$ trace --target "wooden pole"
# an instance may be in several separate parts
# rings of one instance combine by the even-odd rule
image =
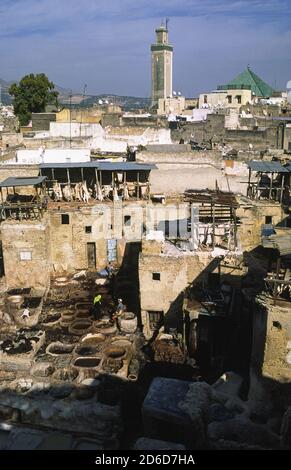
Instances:
[[[281,261],[281,257],[279,256],[277,260],[276,271],[276,281],[278,278],[280,269]],[[274,286],[273,294],[274,300],[274,305],[278,304],[277,303],[277,283],[275,283]]]
[[[274,174],[272,171],[271,176],[271,180],[269,192],[269,200],[271,199],[272,195],[273,179]]]
[[[282,203],[283,195],[284,187],[285,179],[285,175],[283,172],[282,177],[281,190],[280,199],[280,203]]]
[[[139,172],[137,172],[137,198],[139,201]]]
[[[213,250],[215,247],[215,204],[213,204],[213,225],[212,223],[213,227]]]
[[[249,167],[249,174],[248,181],[247,196],[251,198],[251,191],[250,186],[251,174],[251,170]]]

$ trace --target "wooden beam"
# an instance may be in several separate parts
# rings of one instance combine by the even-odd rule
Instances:
[[[273,177],[274,175],[272,171],[271,176],[271,180],[269,192],[269,200],[270,200],[272,196],[273,181]]]
[[[285,179],[285,175],[283,172],[282,177],[281,190],[280,199],[280,203],[282,203],[283,195],[284,187]]]
[[[213,250],[215,247],[215,205],[213,205],[212,215],[213,219],[212,217],[213,234]]]
[[[139,201],[139,170],[137,173],[137,198]]]
[[[251,198],[251,196],[250,192],[252,191],[251,188],[250,182],[251,178],[251,169],[249,168],[248,182],[247,195],[247,196]]]

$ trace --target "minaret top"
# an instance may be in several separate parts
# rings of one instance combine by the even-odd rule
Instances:
[[[168,30],[166,26],[163,25],[165,24],[161,24],[161,26],[156,29],[156,32],[157,44],[169,44],[168,39]]]

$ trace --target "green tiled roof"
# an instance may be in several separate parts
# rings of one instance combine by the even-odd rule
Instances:
[[[245,71],[244,71],[226,85],[218,88],[230,89],[233,87],[237,89],[241,87],[243,89],[247,88],[251,88],[252,93],[256,96],[266,98],[272,96],[274,90],[251,70],[248,66]]]

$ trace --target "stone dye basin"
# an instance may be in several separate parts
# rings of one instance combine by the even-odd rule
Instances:
[[[92,319],[92,314],[91,316],[90,312],[81,310],[80,311],[76,311],[75,314],[75,320],[81,320],[86,319],[84,320],[90,319],[88,320]]]
[[[88,302],[80,302],[75,305],[75,310],[80,312],[81,311],[85,312],[89,312],[92,307],[92,303]]]
[[[12,296],[8,296],[7,300],[10,305],[16,308],[20,308],[21,304],[23,303],[24,297],[25,296],[19,295],[10,295]]]
[[[77,370],[72,368],[61,368],[54,372],[53,377],[55,380],[65,382],[70,382],[75,380],[78,376],[79,375]]]
[[[61,287],[66,286],[68,285],[70,281],[69,278],[65,277],[58,277],[54,279],[54,285],[57,287]]]
[[[84,336],[81,340],[81,343],[84,345],[92,345],[105,343],[104,342],[106,338],[105,335],[99,333],[95,334],[89,333],[89,334]]]
[[[22,307],[23,307],[31,309],[38,308],[40,305],[42,298],[40,297],[25,297],[23,303]]]
[[[74,362],[74,366],[78,368],[97,368],[99,365],[101,361],[102,360],[98,357],[78,357]]]
[[[68,344],[64,344],[60,342],[52,342],[46,349],[46,353],[51,355],[56,356],[68,354],[72,353],[73,349],[74,349],[74,345]]]
[[[94,345],[90,345],[82,344],[76,347],[74,353],[75,351],[75,354],[82,357],[86,356],[87,357],[91,356],[90,357],[95,355],[97,351],[97,349]]]
[[[108,358],[113,359],[122,359],[126,354],[126,349],[118,346],[112,346],[108,348],[103,352],[107,355]]]
[[[121,377],[128,378],[129,370],[129,365],[131,360],[132,354],[132,345],[130,341],[120,339],[116,339],[111,342],[104,350],[104,358],[102,362],[101,369],[107,373],[116,374]],[[132,382],[134,379],[132,376]]]
[[[68,328],[69,332],[75,335],[83,335],[87,333],[92,329],[93,323],[93,322],[87,319],[85,320],[86,319],[82,320],[76,320],[70,324]]]
[[[61,313],[61,320],[60,322],[62,326],[67,327],[75,320],[75,316],[74,312],[69,311],[65,311]]]
[[[94,329],[97,330],[95,331],[104,335],[107,335],[116,333],[117,329],[116,325],[112,324],[109,322],[98,321],[94,323]]]

